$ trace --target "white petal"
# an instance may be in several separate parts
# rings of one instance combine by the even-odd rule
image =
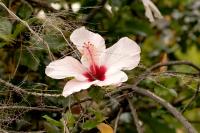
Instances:
[[[142,0],[143,3],[145,8],[145,16],[148,18],[150,22],[154,22],[155,18],[154,20],[154,17],[160,19],[164,18],[163,17],[160,12],[151,0]]]
[[[150,2],[149,5],[151,9],[154,14],[155,17],[159,19],[162,19],[163,17],[158,9],[154,4],[153,2]]]
[[[81,63],[77,60],[74,58],[70,56],[66,56],[65,58],[57,60],[52,62],[46,67],[45,71],[46,75],[52,78],[57,79],[62,79],[68,77],[75,77],[77,79],[81,80],[85,80],[86,78],[82,75],[85,71],[85,69]]]
[[[149,20],[150,22],[154,22],[155,20],[151,10],[149,7],[150,6],[146,7],[145,8],[145,15]]]
[[[99,86],[115,85],[119,84],[128,80],[128,79],[127,75],[123,72],[122,71],[118,71],[118,72],[108,75],[106,75],[106,77],[104,81],[100,81],[96,83],[95,84]]]
[[[110,73],[115,72],[121,70],[121,69],[126,70],[130,70],[134,68],[139,64],[140,58],[140,52],[141,52],[140,48],[137,43],[127,37],[123,37],[116,43],[112,46],[106,50],[105,54],[103,55],[101,60],[104,60],[101,62],[103,62],[102,64],[106,66],[108,69],[107,73],[112,72]]]
[[[105,41],[99,34],[95,33],[92,32],[88,30],[84,27],[80,27],[82,28],[79,28],[73,31],[70,37],[70,39],[74,44],[74,46],[75,44],[77,48],[82,54],[83,48],[84,43],[88,43],[89,42],[95,46],[95,48],[99,50],[100,51],[104,50],[105,48]]]
[[[66,97],[76,92],[78,92],[82,90],[87,89],[93,84],[98,81],[91,82],[85,81],[80,81],[75,79],[71,79],[73,80],[68,81],[65,86],[62,94],[65,98]]]

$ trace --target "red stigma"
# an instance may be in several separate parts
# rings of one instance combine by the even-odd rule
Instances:
[[[106,68],[105,66],[100,66],[100,67],[96,65],[91,65],[89,69],[89,72],[85,72],[83,75],[87,78],[89,82],[91,82],[95,80],[105,81],[103,80],[105,80],[105,76]]]

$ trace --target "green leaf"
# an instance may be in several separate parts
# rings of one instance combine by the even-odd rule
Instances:
[[[11,34],[12,28],[12,23],[8,20],[5,18],[0,18],[0,34],[6,35]]]
[[[176,87],[178,83],[178,79],[175,77],[170,77],[170,78],[163,76],[164,77],[160,76],[159,77],[158,79],[160,83],[169,88],[175,88]]]
[[[199,121],[200,119],[200,109],[198,108],[194,108],[196,109],[189,110],[184,113],[184,115],[188,120],[193,121]]]
[[[60,133],[60,132],[59,128],[47,122],[43,122],[44,130],[48,133]]]
[[[103,89],[99,87],[95,87],[97,86],[94,87],[89,90],[89,95],[91,98],[97,102],[98,102],[102,101],[105,95],[105,93]]]
[[[24,51],[21,56],[20,64],[26,66],[32,70],[35,71],[37,70],[40,62],[39,58],[37,57],[35,53],[30,53],[26,51]],[[17,56],[19,57],[19,53],[17,53],[18,55]]]
[[[66,46],[66,42],[62,36],[56,32],[54,31],[50,32],[52,33],[49,32],[45,34],[47,35],[43,35],[43,38],[46,43],[47,41],[47,43],[50,48],[52,52],[58,52],[65,48]],[[39,38],[37,38],[33,36],[32,35],[30,42],[37,48],[43,50],[47,50],[47,49],[46,45],[42,42],[39,42],[38,39]]]
[[[47,115],[41,116],[44,118],[51,124],[58,127],[62,127],[62,123],[59,121],[53,119]]]
[[[8,35],[4,34],[0,34],[0,40],[1,38],[4,42],[4,45],[2,45],[3,46],[8,44],[12,43],[14,38],[13,37],[11,34],[6,34]],[[1,48],[1,45],[0,46]]]
[[[0,42],[0,48],[1,48],[6,45],[8,44],[5,42]]]
[[[176,91],[174,90],[176,89],[170,88],[171,87],[175,87],[173,86],[174,82],[171,82],[174,80],[168,80],[165,82],[166,78],[161,79],[163,78],[162,77],[158,79],[162,81],[158,81],[160,82],[158,84],[157,81],[154,81],[154,86],[155,84],[154,89],[155,93],[161,96],[164,96],[166,98],[170,98],[170,96],[177,97],[178,95]],[[169,83],[169,87],[166,85],[166,86],[162,84],[166,84],[168,81]],[[170,84],[171,83],[173,84]]]
[[[89,112],[95,115],[95,119],[97,122],[101,122],[105,120],[106,118],[102,112],[94,109],[88,109]]]
[[[28,3],[26,2],[23,3],[18,7],[17,14],[20,18],[25,19],[27,19],[31,17],[33,10],[32,6]]]
[[[127,9],[121,10],[126,12],[128,13],[122,14],[122,18],[121,19],[117,25],[116,29],[118,32],[127,33],[131,33],[136,34],[141,36],[145,36],[150,35],[154,32],[153,31],[149,24],[150,23],[148,23],[145,21],[140,20],[135,18],[131,18],[130,15],[132,14],[128,12],[130,11]]]
[[[120,7],[122,4],[123,0],[109,0],[109,4],[112,6],[116,7]]]
[[[26,25],[25,27],[24,24],[20,23],[18,23],[15,27],[13,33],[13,37],[16,38],[17,38],[18,35],[26,31],[27,29]],[[30,25],[33,24],[39,24],[39,22],[37,18],[31,18],[25,21]]]
[[[178,96],[177,92],[173,89],[168,89],[168,91],[172,96],[177,97]]]
[[[18,23],[20,24],[17,24],[14,30],[13,35],[15,38],[26,29],[26,25],[25,27],[22,23]]]
[[[11,33],[12,31],[12,23],[8,20],[4,18],[0,18],[0,40],[4,40],[0,43],[0,47],[4,47],[2,46],[12,43],[13,39],[13,37]]]
[[[172,127],[171,127],[165,122],[164,121],[157,118],[152,118],[151,116],[144,113],[145,114],[141,115],[142,118],[145,123],[149,125],[150,129],[153,133],[175,133],[175,129]]]
[[[74,127],[72,126],[74,125],[76,121],[75,118],[71,112],[66,112],[65,116],[66,116],[68,126]]]
[[[192,62],[196,64],[200,64],[200,58],[199,60],[200,54],[200,50],[198,49],[197,48],[195,45],[192,45],[192,46],[188,48],[186,53],[183,53],[179,48],[176,52],[175,55],[178,59],[183,60],[187,60]]]
[[[169,96],[177,97],[178,94],[177,93],[174,89],[172,89],[161,87],[163,88],[159,87],[154,87],[154,90],[157,95],[162,96],[168,99],[169,98],[171,97]]]
[[[89,130],[96,127],[96,126],[100,123],[95,120],[90,120],[86,121],[84,124],[83,122],[82,128],[85,130]]]

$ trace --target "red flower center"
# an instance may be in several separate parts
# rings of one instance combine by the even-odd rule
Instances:
[[[106,67],[104,66],[95,65],[98,63],[96,63],[98,60],[97,56],[98,57],[96,49],[93,44],[89,41],[87,42],[85,42],[83,46],[83,53],[81,54],[85,55],[87,60],[90,65],[89,70],[86,72],[82,74],[87,78],[89,82],[91,82],[95,80],[97,80],[104,81],[105,79],[105,77]]]
[[[106,68],[105,66],[100,66],[100,67],[96,65],[91,65],[89,69],[89,71],[85,72],[83,75],[87,78],[89,82],[91,82],[95,80],[105,81],[103,80],[105,80],[105,76]]]

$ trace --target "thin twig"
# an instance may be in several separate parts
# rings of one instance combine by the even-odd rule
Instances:
[[[198,71],[200,72],[200,68],[196,65],[191,62],[187,61],[171,61],[163,63],[159,63],[155,65],[153,65],[150,69],[150,70],[154,70],[163,66],[179,65],[187,65],[192,67]]]
[[[170,74],[179,75],[190,76],[195,77],[199,77],[199,73],[195,72],[197,73],[184,72],[170,71],[166,71],[164,72],[158,73],[159,75],[162,74]],[[152,75],[153,75],[153,74],[152,73]]]
[[[194,64],[190,62],[186,61],[171,61],[169,62],[163,63],[159,63],[154,65],[148,69],[142,74],[137,78],[133,86],[136,86],[143,80],[154,70],[159,68],[163,66],[180,65],[187,65],[192,67],[197,70],[200,75],[200,68]]]
[[[143,133],[143,131],[141,127],[139,121],[140,123],[140,121],[137,114],[136,110],[132,104],[130,98],[127,98],[131,112],[132,116],[133,116],[134,122],[136,126],[138,133]]]
[[[19,93],[23,93],[29,95],[39,96],[50,97],[62,97],[62,95],[60,94],[53,94],[41,93],[33,92],[29,92],[23,89],[8,82],[7,82],[0,78],[0,83],[1,83],[10,88],[16,92]]]
[[[57,108],[47,107],[49,106],[43,107],[34,107],[20,106],[0,106],[0,110],[6,110],[7,109],[12,110],[16,109],[23,110],[29,110],[42,111],[57,112],[62,112],[63,110],[63,108],[59,108],[55,107]]]
[[[117,133],[117,128],[119,120],[119,118],[121,114],[123,109],[121,107],[117,115],[114,126],[114,133]]]

